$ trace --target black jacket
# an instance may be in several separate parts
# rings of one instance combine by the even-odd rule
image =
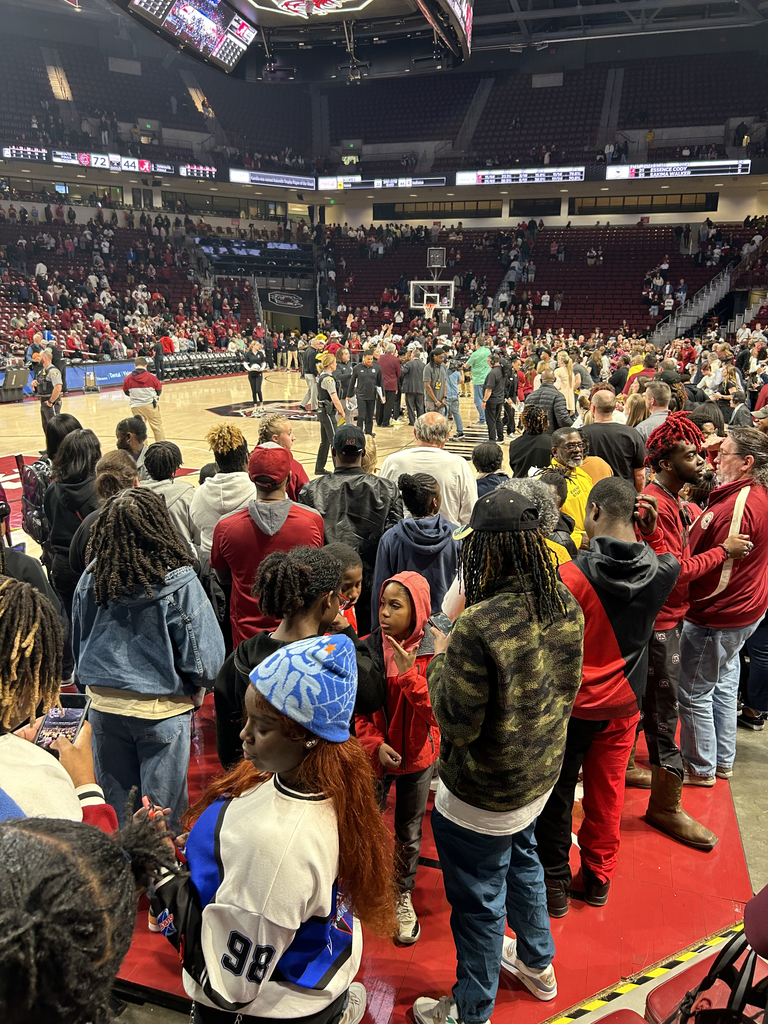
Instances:
[[[100,507],[95,492],[95,475],[83,481],[76,483],[52,482],[46,492],[44,502],[45,513],[51,528],[49,541],[53,556],[52,571],[59,584],[68,582],[74,588],[80,576],[70,569],[69,552],[71,543],[78,528],[88,514]]]
[[[540,387],[527,396],[525,406],[536,406],[542,408],[549,414],[549,426],[548,433],[552,434],[557,428],[571,426],[573,422],[573,418],[568,411],[564,396],[552,383],[541,383]]]
[[[264,631],[241,643],[225,661],[214,684],[214,699],[216,715],[217,756],[226,769],[242,758],[242,747],[239,735],[244,723],[244,706],[251,670],[286,644],[273,638],[271,633]],[[385,678],[374,665],[367,647],[357,636],[351,625],[343,633],[355,644],[357,661],[358,683],[354,714],[372,714],[384,705],[387,691]],[[351,725],[355,726],[353,713]]]

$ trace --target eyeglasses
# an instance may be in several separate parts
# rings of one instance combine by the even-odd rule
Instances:
[[[578,442],[576,443],[567,443],[560,446],[565,450],[570,451],[574,451],[583,450],[585,446],[583,442]]]

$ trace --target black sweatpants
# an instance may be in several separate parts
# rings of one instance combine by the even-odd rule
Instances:
[[[385,774],[383,778],[378,780],[380,805],[383,811],[393,782],[396,787],[396,798],[394,820],[396,840],[396,870],[397,882],[400,892],[413,891],[415,884],[422,834],[422,826],[427,804],[433,772],[433,765],[419,772],[393,775]]]
[[[504,426],[503,411],[504,407],[503,403],[497,403],[495,404],[487,403],[486,408],[486,420],[488,431],[489,440],[492,441],[502,442],[504,438]]]
[[[373,426],[376,398],[368,399],[364,399],[358,398],[358,410],[357,425],[364,433],[369,435],[373,434]]]
[[[250,384],[252,395],[253,405],[263,403],[262,389],[263,375],[261,372],[248,373],[249,384]]]
[[[679,713],[678,704],[680,669],[680,637],[682,622],[666,630],[654,629],[650,642],[646,692],[643,701],[643,728],[645,733],[650,763],[670,769],[683,779],[683,758],[676,741],[676,733]]]

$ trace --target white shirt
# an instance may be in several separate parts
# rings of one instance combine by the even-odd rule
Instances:
[[[477,499],[477,483],[468,463],[458,455],[433,446],[416,446],[387,456],[381,467],[380,476],[396,483],[402,473],[426,473],[433,476],[440,485],[442,496],[441,512],[450,521],[458,525],[468,525],[473,507]]]
[[[82,821],[82,807],[71,778],[56,758],[45,750],[23,738],[8,733],[0,737],[0,776],[2,787],[28,817],[61,818],[74,821]]]
[[[526,829],[539,816],[551,794],[551,790],[526,805],[509,811],[499,812],[485,810],[471,805],[457,797],[439,779],[434,805],[441,815],[459,826],[477,833],[489,835],[511,835]]]

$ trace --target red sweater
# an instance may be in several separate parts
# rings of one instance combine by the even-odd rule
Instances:
[[[645,488],[645,492],[657,498],[658,506],[658,520],[656,530],[649,540],[657,554],[669,551],[681,564],[681,570],[676,585],[656,619],[655,628],[663,630],[677,625],[685,616],[689,607],[689,586],[692,581],[722,565],[726,559],[726,551],[718,546],[694,556],[690,553],[688,531],[682,524],[678,502],[665,490],[653,481]]]
[[[271,520],[270,533],[261,528],[251,514],[249,507],[221,519],[214,530],[210,563],[212,568],[225,576],[231,576],[231,595],[230,609],[234,647],[265,629],[275,630],[280,621],[261,613],[257,599],[250,593],[257,569],[265,557],[275,551],[288,551],[298,546],[322,547],[324,543],[324,529],[322,517],[313,509],[291,502],[282,525],[269,514],[271,510],[264,508],[264,520]],[[272,503],[252,502],[258,512],[258,507]]]
[[[765,568],[768,555],[768,491],[754,481],[743,479],[713,489],[706,512],[692,525],[689,537],[689,550],[692,555],[698,555],[719,545],[731,534],[748,534],[755,547],[748,556],[739,560],[728,559],[690,583],[690,607],[685,619],[701,626],[717,628],[739,628],[754,623],[764,615],[768,606],[768,573]]]

